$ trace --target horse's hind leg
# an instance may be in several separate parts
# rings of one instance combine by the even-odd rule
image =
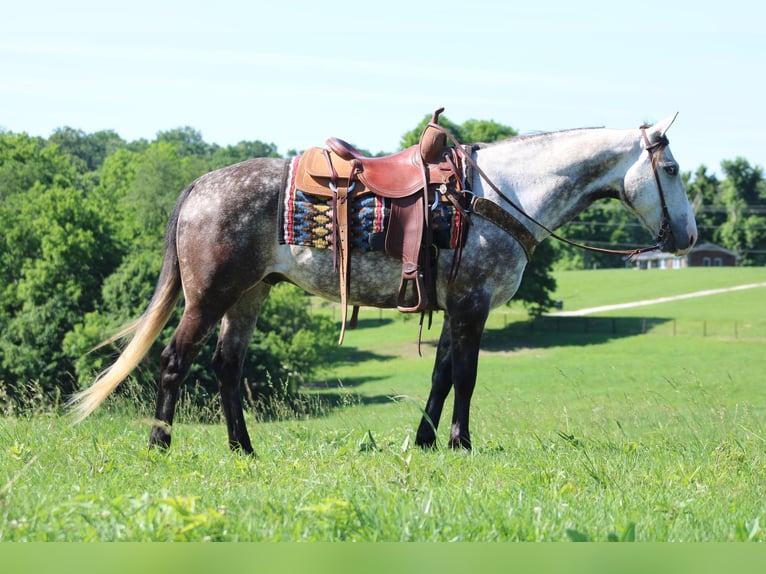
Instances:
[[[229,445],[232,450],[239,450],[252,455],[253,450],[244,418],[242,396],[240,389],[241,373],[248,346],[252,336],[262,304],[269,292],[270,287],[262,283],[246,293],[224,316],[216,349],[213,360],[213,366],[219,383],[222,407],[227,426]]]
[[[445,313],[444,321],[437,349],[435,362],[432,377],[431,391],[416,436],[416,444],[423,447],[433,447],[436,440],[436,433],[444,404],[452,386],[452,362],[450,324],[449,316]]]
[[[222,311],[217,312],[211,309],[204,310],[200,307],[187,306],[170,342],[161,354],[157,401],[155,415],[156,422],[150,435],[150,445],[168,449],[171,441],[171,430],[180,388],[187,376],[192,363],[207,340],[214,327],[222,317]]]

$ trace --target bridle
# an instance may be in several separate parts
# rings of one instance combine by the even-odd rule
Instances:
[[[667,236],[670,232],[670,216],[663,188],[659,176],[658,167],[659,157],[662,151],[669,145],[669,141],[663,133],[658,140],[652,144],[647,135],[646,130],[649,126],[643,124],[640,128],[645,144],[645,148],[650,157],[654,179],[656,184],[661,203],[662,215],[662,221],[658,232],[656,248],[660,248],[663,244]]]
[[[670,231],[670,216],[658,171],[658,159],[663,149],[670,144],[664,133],[657,142],[651,143],[646,132],[647,125],[640,126],[645,145],[645,149],[649,155],[655,181],[661,202],[662,220],[655,244],[650,246],[628,249],[615,249],[595,247],[574,241],[561,236],[528,214],[496,186],[471,156],[471,152],[466,150],[448,130],[434,122],[429,122],[426,126],[434,128],[443,133],[459,152],[462,157],[490,188],[508,203],[515,210],[529,221],[557,240],[569,245],[592,252],[622,255],[629,260],[642,253],[661,249]],[[518,220],[511,214],[497,206],[501,210],[506,213],[496,221],[503,229],[517,231],[522,228],[528,233],[524,234],[532,239],[521,242],[529,259],[534,246],[535,239]],[[505,223],[509,218],[516,222],[510,225]],[[474,196],[474,200],[488,201]],[[495,209],[489,210],[481,210],[495,213]]]

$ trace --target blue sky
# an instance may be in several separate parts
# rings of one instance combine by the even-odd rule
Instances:
[[[329,135],[339,136],[372,151],[395,151],[402,135],[438,106],[445,106],[450,120],[492,119],[524,133],[590,126],[628,128],[681,112],[669,135],[675,156],[687,172],[703,164],[716,173],[721,160],[742,156],[756,166],[766,164],[764,70],[766,43],[764,3],[738,0],[716,3],[641,0],[636,2],[524,0],[454,2],[450,0],[369,2],[284,0],[199,2],[191,0],[113,2],[76,0],[60,2],[30,0],[5,6],[0,17],[0,128],[48,137],[56,127],[69,126],[89,132],[112,128],[127,140],[155,137],[156,132],[188,125],[200,131],[206,141],[224,144],[256,139],[277,144],[280,152],[322,144]]]

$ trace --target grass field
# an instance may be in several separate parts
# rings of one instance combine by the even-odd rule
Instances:
[[[0,420],[0,540],[146,540],[571,541],[765,541],[766,514],[766,410],[766,335],[766,287],[621,311],[618,318],[642,316],[664,320],[644,335],[618,332],[532,329],[520,308],[498,309],[489,319],[472,411],[473,452],[423,451],[413,446],[414,433],[429,387],[434,345],[441,318],[424,334],[423,357],[417,356],[417,322],[386,311],[363,310],[361,330],[347,332],[344,362],[325,374],[308,391],[315,413],[301,420],[249,421],[257,458],[228,453],[224,424],[199,424],[187,407],[178,414],[172,449],[167,455],[147,450],[148,414],[121,400],[112,401],[81,425],[71,426],[65,417],[49,414]],[[764,281],[765,269],[689,269],[645,272],[619,270],[560,273],[557,296],[567,310]],[[706,332],[680,327],[698,321],[740,325],[739,331]],[[444,420],[438,436],[445,442],[449,425]],[[675,335],[667,326],[676,320]]]

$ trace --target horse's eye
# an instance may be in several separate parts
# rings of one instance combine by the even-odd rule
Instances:
[[[678,173],[678,165],[674,163],[670,163],[662,165],[663,170],[670,176],[676,176]]]

